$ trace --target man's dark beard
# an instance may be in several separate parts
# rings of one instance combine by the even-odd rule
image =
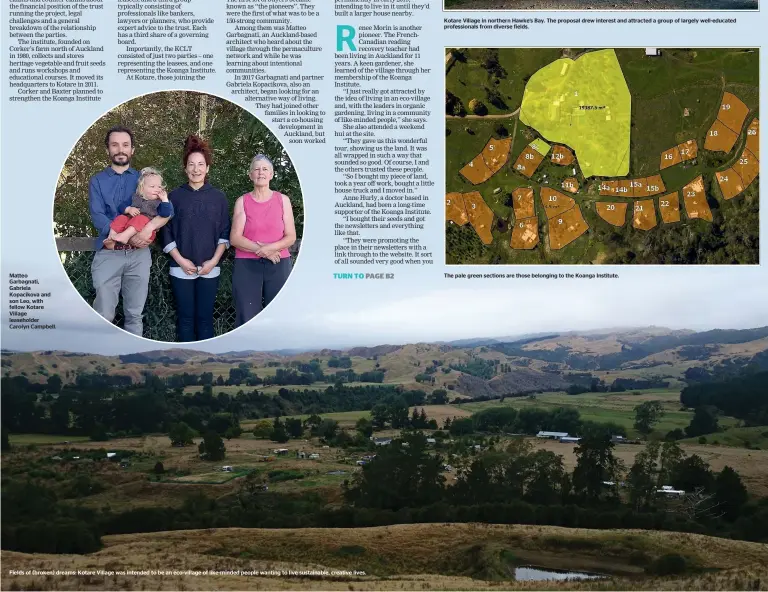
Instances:
[[[130,165],[130,160],[131,160],[130,156],[129,156],[125,154],[121,153],[112,157],[112,163],[116,165],[121,166]],[[121,156],[126,158],[126,162],[119,162],[118,163],[117,158]]]

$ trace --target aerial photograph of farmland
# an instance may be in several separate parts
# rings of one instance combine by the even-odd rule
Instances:
[[[759,51],[755,49],[660,49],[450,48],[446,50],[446,189],[446,263],[460,264],[759,264]]]
[[[181,348],[113,354],[56,350],[2,351],[2,590],[767,590],[768,581],[768,327],[697,330],[637,327],[473,338],[455,341],[270,352],[249,350],[218,352]]]

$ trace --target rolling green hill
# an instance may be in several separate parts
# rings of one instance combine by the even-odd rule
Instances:
[[[6,352],[2,359],[4,377],[24,376],[32,383],[44,384],[52,375],[58,375],[64,384],[74,384],[80,376],[99,373],[122,377],[135,383],[142,382],[145,371],[166,379],[173,376],[212,374],[214,388],[232,394],[254,387],[220,384],[229,378],[231,370],[244,366],[261,378],[274,378],[278,370],[291,370],[316,359],[326,378],[301,387],[322,390],[334,382],[336,373],[347,368],[357,374],[375,371],[384,372],[383,384],[423,390],[446,389],[450,397],[487,398],[563,390],[574,384],[588,384],[593,377],[607,386],[622,383],[626,390],[666,387],[682,388],[690,376],[726,376],[749,366],[758,368],[768,366],[768,328],[691,332],[652,328],[567,333],[466,347],[425,343],[303,352],[290,355],[248,351],[217,354],[201,351],[176,349],[152,351],[116,356],[58,351]],[[273,384],[259,389],[273,394],[282,387]],[[185,392],[195,392],[195,383],[185,387]],[[342,358],[346,359],[344,367],[332,365]]]

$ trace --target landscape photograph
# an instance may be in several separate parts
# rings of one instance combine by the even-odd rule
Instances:
[[[450,48],[446,50],[445,125],[446,129],[445,248],[447,264],[749,265],[759,263],[759,55],[758,49],[672,49]]]
[[[765,590],[768,581],[768,327],[695,330],[640,326],[326,349],[208,351],[203,343],[188,349],[132,349],[125,352],[3,349],[2,355],[2,590],[593,590]]]

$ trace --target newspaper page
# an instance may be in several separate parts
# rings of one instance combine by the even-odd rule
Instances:
[[[118,0],[9,0],[2,3],[1,206],[2,590],[216,590],[765,589],[768,578],[768,278],[761,254],[760,117],[765,11],[756,0]]]

